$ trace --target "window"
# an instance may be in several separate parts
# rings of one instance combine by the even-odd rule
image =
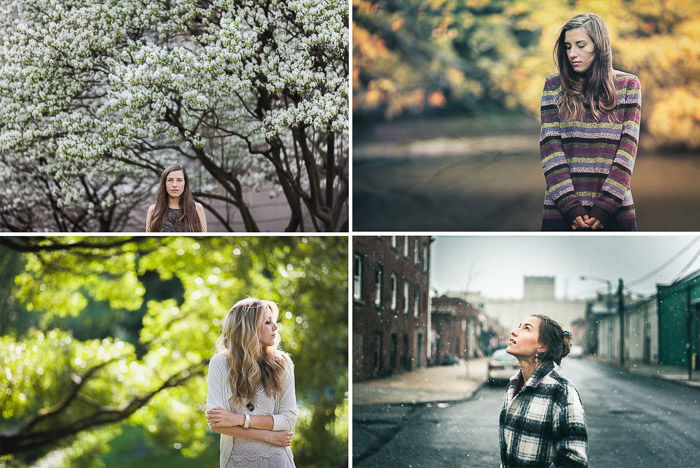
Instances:
[[[353,285],[353,298],[357,301],[361,301],[362,295],[362,289],[361,291],[362,282],[363,258],[361,254],[355,254],[354,257]]]
[[[407,315],[409,308],[409,282],[406,280],[404,280],[403,287],[403,313]]]
[[[413,303],[414,315],[416,318],[419,316],[420,302],[420,288],[417,284],[414,289],[414,299]]]
[[[423,246],[423,272],[427,272],[429,268],[429,244]]]
[[[375,272],[375,298],[374,300],[375,306],[381,306],[382,304],[383,275],[383,269],[382,265],[376,263]]]
[[[404,236],[403,252],[403,256],[407,258],[409,253],[409,238],[408,236]]]
[[[374,336],[373,345],[373,375],[377,376],[381,373],[382,369],[382,346],[383,336],[382,332],[376,332]]]
[[[391,277],[391,310],[394,311],[397,309],[397,290],[398,286],[397,283],[398,283],[396,274],[392,272]]]

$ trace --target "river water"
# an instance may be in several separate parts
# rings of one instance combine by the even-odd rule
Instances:
[[[385,146],[387,156],[381,156],[381,146],[355,150],[353,168],[353,225],[355,230],[366,231],[539,231],[544,187],[537,142],[525,142],[518,141],[510,150],[498,148],[494,151],[459,151],[460,142],[413,145],[404,152],[395,146]],[[632,190],[637,211],[639,231],[700,231],[700,155],[686,155],[678,156],[639,151],[632,180]]]

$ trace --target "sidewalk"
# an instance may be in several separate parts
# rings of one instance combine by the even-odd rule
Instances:
[[[680,384],[700,389],[700,371],[693,371],[692,380],[688,380],[688,372],[687,367],[666,365],[654,365],[639,363],[633,363],[624,367],[628,372],[674,382]]]
[[[479,358],[466,361],[460,361],[459,365],[422,368],[411,371],[397,374],[384,378],[353,384],[353,405],[396,404],[409,404],[466,400],[471,397],[486,379],[488,358]]]
[[[692,381],[688,379],[688,372],[687,367],[680,366],[647,364],[634,362],[625,365],[623,369],[628,372],[635,374],[669,381],[683,385],[700,389],[700,370],[693,371]],[[620,368],[619,364],[614,361],[607,361],[596,357],[588,356],[587,359],[591,359],[601,363]]]

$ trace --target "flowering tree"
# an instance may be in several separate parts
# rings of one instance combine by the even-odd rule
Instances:
[[[2,43],[0,53],[0,172],[8,183],[3,185],[0,201],[18,212],[40,206],[91,215],[100,209],[124,205],[148,191],[142,188],[143,180],[156,181],[163,167],[176,161],[201,171],[206,177],[195,198],[226,225],[211,203],[214,199],[236,207],[248,231],[259,229],[246,200],[246,188],[271,185],[286,198],[291,213],[286,230],[338,230],[347,228],[348,170],[348,14],[346,2],[330,0],[255,1],[237,0],[26,0],[5,2],[0,8]],[[91,202],[83,185],[103,187],[105,176],[122,177],[112,192],[96,191],[100,203]],[[36,188],[37,179],[49,182]],[[116,221],[109,225],[110,230],[119,227]]]

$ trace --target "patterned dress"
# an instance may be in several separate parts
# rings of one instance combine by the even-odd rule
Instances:
[[[177,232],[177,221],[180,215],[180,210],[173,208],[168,208],[167,216],[165,220],[161,229],[161,232]]]
[[[542,231],[568,231],[577,216],[588,215],[600,220],[606,230],[617,231],[637,231],[636,216],[630,185],[631,177],[637,151],[641,112],[641,92],[639,79],[634,75],[614,70],[618,104],[613,113],[616,119],[612,121],[602,118],[600,122],[594,119],[588,103],[584,102],[585,112],[582,120],[566,121],[561,119],[556,105],[562,91],[559,74],[550,75],[545,83],[541,104],[541,122],[540,153],[546,184],[542,222]]]
[[[232,451],[225,468],[294,468],[295,466],[291,456],[291,451],[286,448],[271,445],[261,441],[238,438],[234,438]],[[253,412],[244,406],[234,407],[231,410],[236,413],[255,415],[266,415],[275,414],[277,411],[275,400],[267,395],[261,385],[257,390],[255,403]]]

